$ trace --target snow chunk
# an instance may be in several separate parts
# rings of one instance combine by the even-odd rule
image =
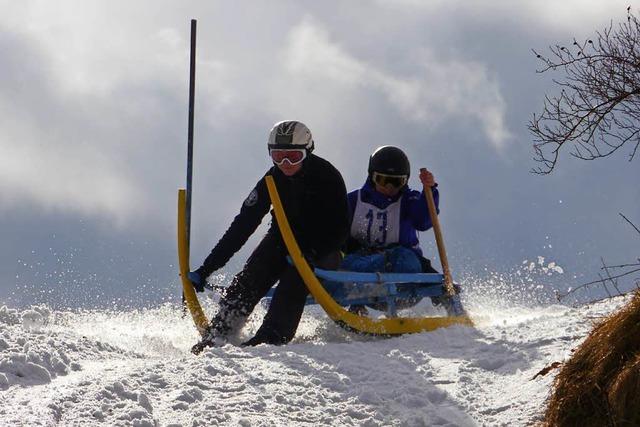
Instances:
[[[192,403],[203,399],[203,392],[196,388],[190,388],[192,389],[182,391],[176,398],[176,400],[181,401],[188,403]]]
[[[47,308],[41,307],[34,307],[30,310],[25,311],[22,315],[22,322],[23,326],[26,330],[41,331],[44,326],[48,323],[50,312]]]
[[[551,270],[556,272],[560,274],[564,274],[564,270],[554,262],[550,262],[547,267]]]
[[[113,393],[117,397],[123,399],[127,399],[131,400],[138,401],[138,395],[135,393],[128,390],[125,386],[129,386],[124,382],[116,381],[109,387],[104,388]]]
[[[11,353],[7,356],[3,356],[0,360],[0,374],[4,374],[7,381],[7,386],[18,383],[28,385],[50,383],[51,379],[51,373],[44,367],[38,364],[27,361],[24,354]]]
[[[6,306],[2,306],[0,309],[0,324],[13,325],[20,323],[20,317],[17,310],[11,309]]]
[[[0,373],[0,390],[6,389],[9,387],[9,383],[8,379],[6,375],[2,373]]]
[[[537,262],[525,260],[521,264],[525,267],[522,267],[525,272],[532,273],[536,272],[545,274],[549,276],[555,273],[563,274],[564,270],[555,262],[550,262],[545,265],[545,258],[541,256],[537,256]],[[518,275],[521,275],[520,271],[516,271]]]
[[[151,404],[150,400],[147,395],[143,393],[139,393],[138,396],[137,400],[139,405],[145,409],[148,413],[152,413],[153,412],[153,408]]]
[[[4,307],[0,309],[1,325],[4,331],[0,331],[0,374],[2,378],[0,382],[0,388],[7,388],[13,385],[26,386],[45,384],[50,382],[59,375],[66,375],[72,370],[80,370],[80,365],[72,361],[66,352],[67,348],[65,340],[50,331],[45,331],[44,327],[48,324],[51,314],[50,310],[45,307],[33,307],[20,313]]]

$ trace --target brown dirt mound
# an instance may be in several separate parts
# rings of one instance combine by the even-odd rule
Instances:
[[[564,365],[554,381],[554,388],[544,417],[543,426],[583,426],[587,427],[616,426],[640,426],[640,292],[637,292],[629,303],[596,326],[584,342]]]

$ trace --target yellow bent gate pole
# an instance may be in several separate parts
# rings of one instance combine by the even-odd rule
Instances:
[[[187,241],[186,226],[186,190],[181,188],[178,192],[178,221],[177,228],[178,250],[179,265],[183,288],[183,293],[186,304],[191,314],[197,329],[202,336],[208,326],[208,321],[202,309],[192,284],[188,278],[188,274],[190,270],[189,259],[189,244]]]
[[[332,320],[362,333],[378,335],[397,335],[429,331],[455,324],[473,325],[469,317],[465,316],[432,317],[412,318],[393,318],[373,319],[348,312],[335,301],[324,288],[304,258],[300,249],[294,237],[281,203],[273,177],[266,175],[266,181],[271,201],[279,228],[289,253],[296,268],[312,295]]]

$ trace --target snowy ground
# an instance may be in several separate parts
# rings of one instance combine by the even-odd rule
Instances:
[[[230,345],[208,351],[197,357],[190,354],[188,349],[198,339],[190,318],[181,318],[179,309],[170,305],[140,311],[53,311],[41,306],[24,310],[0,309],[0,425],[78,425],[191,426],[202,425],[281,426],[285,425],[396,426],[510,426],[529,425],[538,420],[554,373],[533,379],[535,374],[550,363],[565,359],[590,329],[592,321],[620,305],[620,299],[577,309],[558,305],[532,308],[469,307],[477,325],[475,329],[457,326],[428,333],[389,339],[355,338],[332,324],[316,307],[308,307],[294,343],[281,347],[242,348]],[[258,323],[254,317],[246,334]]]

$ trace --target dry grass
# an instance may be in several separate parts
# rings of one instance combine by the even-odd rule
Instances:
[[[554,389],[544,416],[543,426],[640,426],[640,292],[637,292],[631,301],[619,311],[598,324],[583,343],[563,366],[554,381]]]

